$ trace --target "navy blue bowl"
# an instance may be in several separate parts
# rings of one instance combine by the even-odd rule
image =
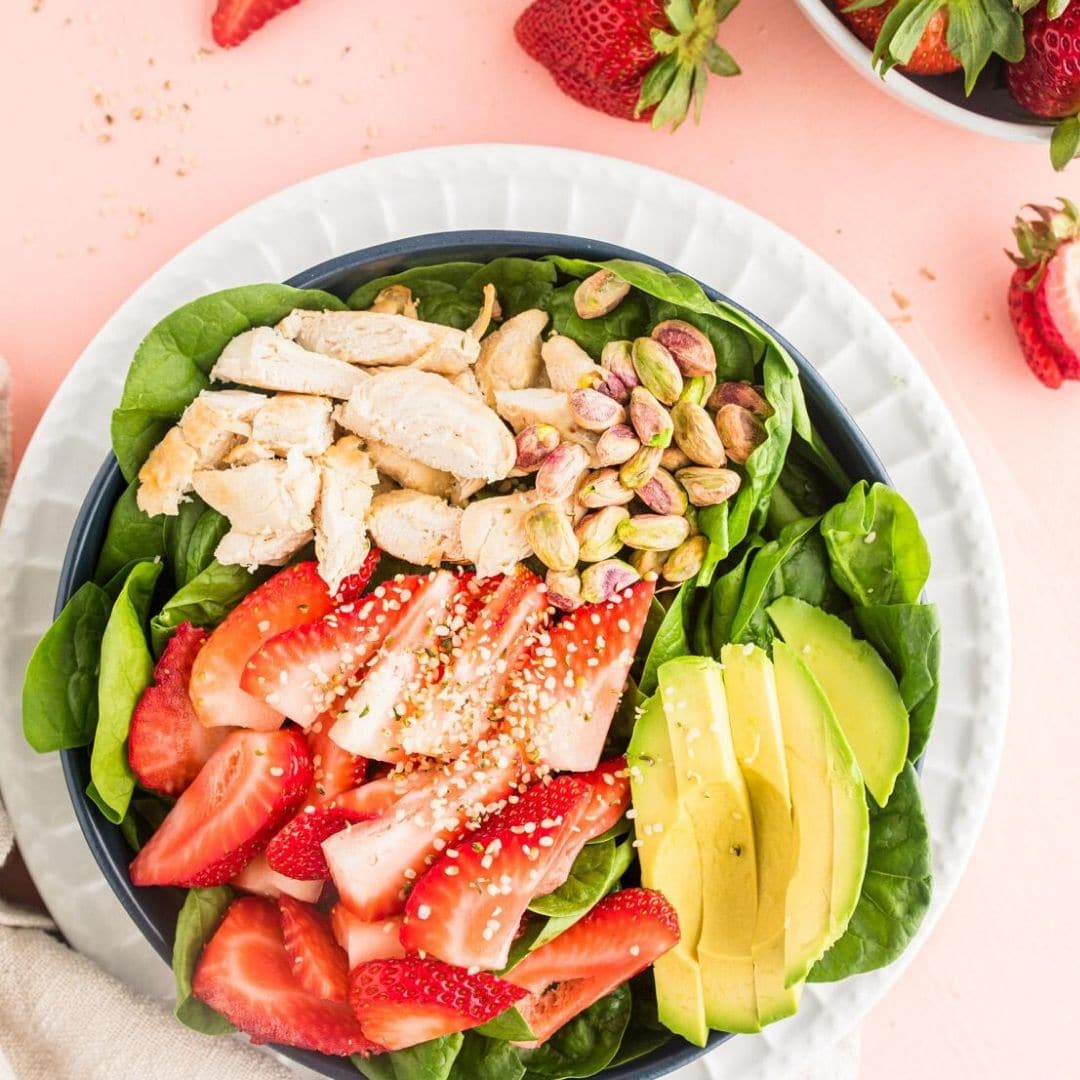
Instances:
[[[298,287],[323,289],[344,298],[366,281],[411,267],[459,260],[485,262],[501,256],[535,257],[552,254],[598,260],[621,258],[649,263],[668,272],[674,268],[634,251],[597,241],[554,234],[486,230],[431,234],[396,241],[337,257],[296,275],[287,284]],[[177,914],[184,895],[179,889],[134,887],[127,874],[131,853],[117,828],[104,818],[85,794],[90,778],[88,749],[62,751],[63,771],[78,822],[104,876],[135,924],[166,963],[170,962]],[[722,294],[702,284],[709,297],[734,305],[783,343],[799,367],[809,412],[820,434],[850,478],[889,483],[879,458],[843,406],[808,361],[771,328]],[[61,571],[56,602],[56,615],[80,585],[91,579],[113,506],[126,486],[111,452],[94,480],[77,517]],[[645,1057],[602,1074],[609,1080],[654,1080],[684,1066],[732,1036],[715,1032],[704,1049],[677,1038]],[[355,1080],[358,1074],[349,1061],[280,1046],[282,1054],[327,1077]]]

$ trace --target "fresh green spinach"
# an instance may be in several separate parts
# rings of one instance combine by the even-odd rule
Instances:
[[[410,1047],[388,1053],[366,1058],[354,1055],[351,1059],[356,1068],[370,1080],[447,1080],[451,1076],[454,1064],[463,1043],[463,1034],[458,1032]]]
[[[525,1069],[515,1048],[505,1041],[485,1037],[474,1030],[465,1032],[462,1047],[447,1080],[521,1080],[525,1073]]]
[[[113,509],[93,579],[99,584],[104,585],[125,567],[136,561],[149,560],[162,557],[165,553],[164,526],[166,519],[161,516],[151,518],[138,508],[136,501],[137,481],[133,481],[123,492]]]
[[[599,359],[604,345],[613,340],[631,340],[648,332],[649,323],[648,305],[643,297],[635,293],[629,294],[619,306],[605,316],[586,320],[577,315],[573,297],[579,282],[575,280],[556,288],[549,299],[549,309],[552,319],[552,328],[555,332],[571,338],[595,359]]]
[[[686,629],[687,613],[694,587],[693,578],[679,588],[656,633],[646,659],[639,685],[639,692],[647,697],[654,693],[658,685],[657,673],[660,665],[670,659],[687,654],[691,651]]]
[[[194,888],[189,890],[179,913],[174,940],[172,961],[176,990],[175,1016],[186,1026],[202,1034],[217,1035],[235,1031],[234,1025],[218,1012],[193,995],[192,983],[198,960],[204,947],[213,935],[224,917],[235,894],[229,885],[212,887]]]
[[[516,1007],[512,1006],[491,1020],[475,1029],[480,1034],[491,1038],[500,1039],[508,1042],[515,1041],[530,1041],[536,1038],[535,1034]]]
[[[710,589],[711,597],[709,625],[709,633],[711,646],[710,655],[718,658],[722,647],[733,640],[732,629],[741,598],[751,557],[758,545],[752,542],[737,563],[714,581]]]
[[[164,518],[163,539],[164,547],[177,589],[182,588],[206,569],[213,559],[215,549],[230,527],[226,517],[210,507],[197,495],[193,495],[180,505],[179,514]]]
[[[644,1057],[672,1039],[672,1032],[659,1021],[654,978],[651,970],[647,969],[631,980],[628,985],[631,995],[631,1010],[630,1019],[618,1051],[607,1067],[612,1068]]]
[[[711,584],[717,568],[730,552],[732,547],[728,529],[729,504],[725,502],[712,506],[699,509],[697,513],[697,527],[709,542],[704,561],[695,579],[697,586],[704,588]]]

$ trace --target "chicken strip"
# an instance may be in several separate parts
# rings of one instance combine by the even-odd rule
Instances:
[[[607,373],[593,362],[592,358],[571,338],[556,334],[543,343],[541,352],[550,385],[555,390],[567,392],[582,388],[593,387],[596,379],[602,380]]]
[[[480,354],[475,366],[476,377],[488,405],[495,408],[497,391],[517,390],[538,385],[543,371],[541,352],[541,334],[548,321],[548,314],[538,309],[530,309],[510,318],[497,330],[484,339],[480,346]]]
[[[470,367],[477,359],[480,347],[476,339],[461,330],[392,313],[365,311],[331,311],[317,312],[297,309],[278,324],[279,331],[305,348],[360,366],[411,366],[448,375],[456,374]]]
[[[222,565],[241,565],[253,572],[260,566],[279,566],[284,564],[313,538],[312,530],[296,533],[275,534],[266,536],[247,534],[232,529],[220,540],[215,552],[215,557]]]
[[[460,527],[461,545],[465,560],[475,564],[477,575],[482,578],[508,572],[519,562],[533,555],[533,550],[525,534],[524,519],[528,512],[540,499],[535,492],[531,490],[487,498],[470,503],[465,509]]]
[[[399,490],[376,496],[372,502],[368,517],[368,527],[377,545],[386,552],[417,566],[438,566],[445,562],[455,563],[465,561],[461,545],[462,510],[437,497],[414,491]]]
[[[321,488],[314,515],[316,552],[320,574],[333,595],[344,579],[361,568],[370,548],[366,527],[366,518],[370,508],[378,475],[356,436],[348,436],[341,439],[327,450],[318,461],[321,474]]]
[[[579,444],[589,451],[590,455],[594,454],[599,435],[581,428],[574,422],[569,405],[569,396],[565,392],[544,388],[533,388],[516,390],[501,390],[496,393],[496,411],[517,433],[533,424],[544,423],[555,427],[565,440]]]
[[[448,472],[433,468],[404,454],[388,444],[370,439],[366,443],[367,452],[378,472],[396,482],[401,487],[448,500],[456,486],[455,477]]]
[[[282,393],[274,396],[256,413],[251,426],[251,439],[283,457],[293,448],[300,450],[305,456],[314,457],[324,453],[333,443],[334,427],[332,416],[333,402],[328,398],[309,395]]]
[[[409,368],[382,371],[357,388],[344,407],[337,411],[338,422],[366,440],[375,439],[426,465],[465,479],[497,480],[508,476],[516,461],[516,445],[512,434],[493,411],[437,374]]]
[[[369,378],[365,372],[336,358],[307,350],[269,327],[259,327],[241,334],[232,340],[222,353],[211,372],[212,379],[272,390],[321,395],[337,399],[347,399],[353,390]]]

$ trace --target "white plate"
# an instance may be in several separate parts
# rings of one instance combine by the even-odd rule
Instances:
[[[262,201],[206,234],[155,274],[109,321],[72,369],[47,411],[22,461],[0,534],[0,592],[7,614],[0,643],[0,699],[7,722],[0,729],[0,781],[27,864],[61,928],[73,944],[132,985],[166,997],[171,991],[170,975],[133,927],[93,862],[76,825],[56,756],[38,757],[24,745],[17,721],[20,680],[33,643],[49,624],[59,566],[77,508],[108,447],[108,421],[134,348],[157,319],[187,300],[227,286],[288,277],[331,256],[411,234],[466,228],[532,229],[594,237],[652,254],[723,290],[774,325],[818,366],[874,445],[897,486],[915,505],[935,559],[929,590],[941,609],[944,647],[941,700],[922,785],[934,839],[935,901],[918,940],[924,939],[956,887],[987,809],[1003,739],[1008,688],[1008,625],[1003,575],[992,523],[973,464],[944,406],[921,369],[889,325],[848,282],[788,234],[721,196],[667,174],[617,160],[562,149],[506,146],[465,146],[421,151],[374,160],[310,179]],[[799,1015],[755,1037],[739,1037],[679,1075],[687,1079],[786,1076],[856,1024],[914,956],[918,942],[891,969],[832,985],[808,986]]]
[[[1049,142],[1054,125],[1033,120],[1028,123],[998,119],[955,104],[936,95],[895,69],[890,70],[884,79],[871,67],[871,51],[833,12],[824,0],[794,0],[799,8],[821,34],[848,62],[873,83],[904,102],[939,119],[974,132],[1016,142],[1033,143]]]

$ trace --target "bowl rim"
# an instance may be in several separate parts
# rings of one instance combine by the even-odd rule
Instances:
[[[624,259],[645,263],[667,272],[683,272],[663,261],[623,246],[569,234],[519,230],[473,229],[418,234],[344,253],[321,262],[290,277],[285,284],[298,288],[323,288],[334,292],[333,280],[351,272],[368,281],[387,272],[379,264],[396,263],[419,266],[472,257],[479,262],[509,255],[534,258],[554,254],[600,261]],[[145,891],[131,884],[125,864],[121,866],[108,849],[105,836],[119,831],[98,812],[84,790],[89,746],[60,751],[65,782],[80,829],[101,872],[133,923],[162,959],[171,966],[173,927],[165,935],[139,897]],[[91,484],[76,517],[61,567],[54,608],[54,619],[78,587],[91,576],[102,529],[126,484],[111,449]],[[891,485],[890,478],[874,448],[839,399],[808,359],[765,321],[722,292],[693,277],[710,298],[730,305],[775,339],[794,361],[808,398],[850,442],[853,455],[861,459],[862,477]],[[705,1047],[698,1047],[676,1036],[650,1054],[600,1073],[607,1080],[654,1080],[695,1061],[733,1037],[730,1033],[713,1031]],[[322,1075],[348,1077],[359,1075],[347,1060],[271,1043],[275,1051]],[[341,1062],[346,1065],[340,1072],[327,1070]]]
[[[937,119],[973,132],[1008,141],[1024,143],[1048,143],[1055,125],[1033,119],[1029,122],[1003,120],[971,110],[940,97],[911,79],[898,69],[891,69],[883,79],[871,67],[871,51],[835,14],[826,0],[795,0],[796,4],[824,38],[854,67],[866,78],[883,88],[887,93],[920,111]]]

